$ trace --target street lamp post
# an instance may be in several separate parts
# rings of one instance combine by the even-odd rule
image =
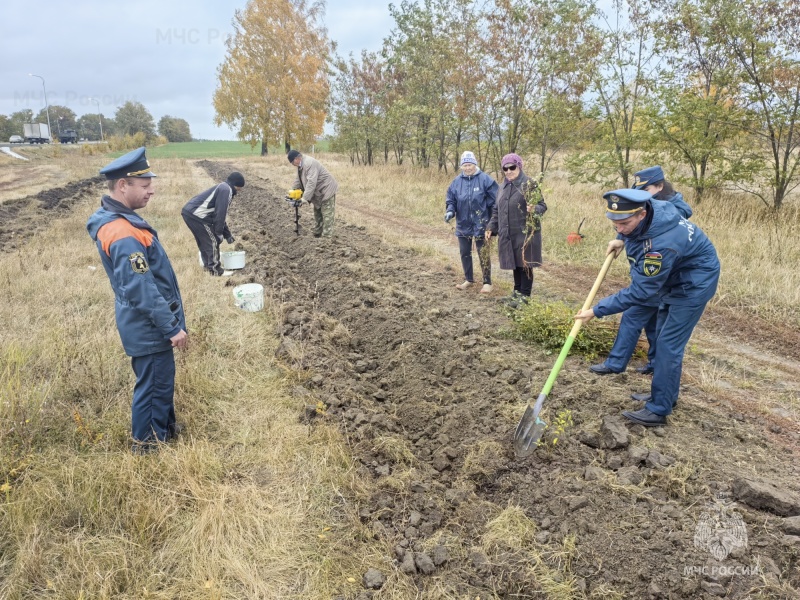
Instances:
[[[102,122],[102,116],[100,112],[100,107],[99,100],[95,98],[90,97],[89,100],[94,102],[97,106],[98,110],[98,114],[100,127],[101,141],[104,141]]]
[[[49,105],[47,97],[46,90],[45,81],[43,77],[35,74],[29,73],[29,76],[40,78],[42,81],[44,95],[44,99],[47,116],[48,122],[48,129],[49,135],[52,140],[52,133],[50,120],[49,109]]]

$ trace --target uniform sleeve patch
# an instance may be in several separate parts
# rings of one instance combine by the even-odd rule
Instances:
[[[643,268],[643,274],[648,277],[652,277],[656,275],[660,272],[663,258],[661,253],[656,252],[649,252],[644,255]]]
[[[142,252],[134,252],[129,255],[129,260],[133,271],[139,274],[143,274],[149,271],[149,266]]]

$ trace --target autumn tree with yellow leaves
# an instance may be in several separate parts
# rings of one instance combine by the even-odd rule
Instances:
[[[328,69],[331,46],[321,21],[325,3],[302,0],[250,0],[243,10],[237,10],[233,19],[234,32],[226,41],[227,50],[225,60],[218,68],[218,86],[214,94],[215,122],[218,126],[224,124],[237,129],[239,139],[254,146],[260,142],[262,146],[262,155],[267,153],[268,145],[283,145],[287,148],[309,144],[323,131],[329,94]]]

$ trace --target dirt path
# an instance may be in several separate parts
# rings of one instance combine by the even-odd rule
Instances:
[[[365,529],[384,543],[396,567],[387,578],[413,577],[422,598],[609,598],[796,597],[800,584],[797,532],[780,516],[800,513],[796,413],[773,413],[770,402],[797,398],[798,363],[758,345],[742,346],[724,330],[706,326],[689,358],[680,403],[667,428],[626,427],[617,414],[632,405],[627,396],[650,385],[646,377],[624,374],[602,379],[589,375],[581,358],[568,358],[550,399],[546,417],[552,424],[569,414],[574,422],[555,443],[552,434],[531,459],[517,460],[511,452],[510,439],[527,399],[540,388],[555,358],[502,335],[509,322],[493,299],[455,291],[456,271],[443,275],[440,262],[394,244],[383,243],[365,229],[339,221],[336,240],[294,234],[291,210],[273,185],[246,174],[248,185],[239,198],[234,214],[249,266],[229,284],[258,281],[282,307],[280,358],[306,373],[307,404],[324,403],[324,417],[310,408],[304,417],[336,420],[350,439],[364,480],[373,482],[371,497],[358,499]],[[593,274],[565,278],[558,268],[549,268],[536,283],[570,299],[583,294]],[[341,215],[357,210],[367,221],[376,215],[340,199]],[[424,234],[424,226],[395,223],[402,233]],[[217,179],[230,165],[201,163]],[[759,481],[775,486],[755,491]],[[441,234],[422,236],[439,241]]]

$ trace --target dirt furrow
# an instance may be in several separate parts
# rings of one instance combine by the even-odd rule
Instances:
[[[286,363],[307,374],[302,393],[310,406],[322,401],[325,415],[308,409],[303,417],[335,420],[351,440],[364,480],[372,482],[373,494],[361,501],[360,516],[373,535],[384,541],[396,568],[391,577],[413,577],[422,597],[532,598],[537,597],[700,597],[722,591],[732,598],[800,589],[796,550],[782,533],[783,521],[778,515],[742,504],[736,506],[749,535],[747,547],[735,546],[721,563],[696,539],[705,511],[737,496],[736,480],[744,478],[768,479],[787,495],[798,495],[798,468],[791,452],[768,437],[757,420],[718,409],[719,399],[695,386],[685,386],[670,427],[656,430],[624,426],[617,413],[631,405],[627,395],[649,385],[643,376],[621,375],[604,379],[587,375],[585,361],[569,358],[546,410],[551,432],[532,458],[518,461],[511,452],[510,439],[525,402],[542,384],[555,358],[504,336],[508,321],[494,300],[456,292],[437,265],[412,250],[385,245],[361,228],[338,222],[338,236],[331,241],[295,234],[292,210],[271,183],[244,175],[249,179],[234,208],[239,240],[248,252],[248,267],[230,283],[258,281],[281,307],[279,355]],[[216,179],[231,166],[205,162],[200,164]],[[712,574],[713,565],[730,565],[732,576]],[[554,436],[559,419],[564,425],[563,435]],[[764,577],[751,575],[755,564]]]

